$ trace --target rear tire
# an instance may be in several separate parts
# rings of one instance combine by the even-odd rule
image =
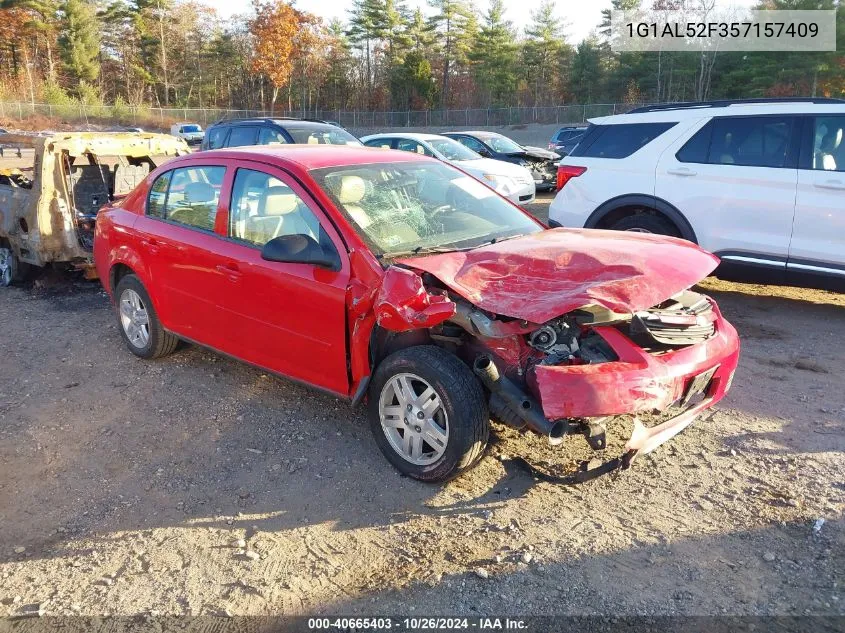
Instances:
[[[670,221],[661,216],[651,213],[640,213],[623,217],[608,228],[615,230],[647,233],[677,237],[682,237],[676,226]]]
[[[179,339],[164,329],[158,318],[148,293],[136,275],[128,274],[120,279],[115,290],[115,298],[119,330],[129,350],[135,355],[145,359],[156,359],[171,354],[177,347]]]
[[[0,243],[0,287],[8,287],[15,283],[23,282],[27,277],[30,271],[31,266],[27,263],[19,260],[12,249],[8,245]]]
[[[483,388],[469,368],[453,355],[437,347],[428,345],[402,349],[385,358],[378,367],[369,388],[368,404],[371,429],[377,444],[390,463],[405,475],[425,482],[441,482],[449,480],[474,465],[482,455],[489,437],[489,415]]]

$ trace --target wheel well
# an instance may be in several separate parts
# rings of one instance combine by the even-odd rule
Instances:
[[[370,363],[373,370],[389,355],[401,349],[415,346],[431,344],[431,339],[428,330],[422,329],[403,332],[394,332],[375,326],[371,335],[370,352]]]
[[[656,216],[666,220],[682,233],[681,227],[677,226],[673,219],[653,208],[646,207],[641,205],[625,205],[610,211],[603,216],[597,223],[595,228],[605,229],[609,228],[617,222],[626,217],[641,213]]]
[[[132,274],[135,272],[127,265],[118,263],[113,266],[112,267],[109,273],[109,287],[113,293],[115,290],[117,285],[122,278],[128,274]]]

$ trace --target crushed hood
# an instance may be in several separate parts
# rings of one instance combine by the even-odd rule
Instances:
[[[675,238],[637,233],[600,230],[554,229],[463,252],[446,253],[403,259],[398,263],[432,274],[453,291],[483,310],[536,323],[542,323],[576,309],[597,304],[615,313],[631,313],[649,308],[698,282],[714,270],[720,260],[692,243]]]
[[[527,158],[546,160],[560,160],[560,156],[558,154],[539,147],[531,146],[523,146],[523,152],[516,152],[510,155],[517,156],[523,156]]]

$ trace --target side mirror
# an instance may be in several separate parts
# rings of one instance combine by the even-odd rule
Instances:
[[[263,260],[285,263],[296,263],[309,264],[333,270],[340,270],[340,260],[337,253],[332,248],[329,252],[310,236],[301,234],[279,236],[267,242],[262,249],[261,256]]]
[[[488,158],[492,157],[492,153],[486,148],[481,148],[477,153],[483,157]]]

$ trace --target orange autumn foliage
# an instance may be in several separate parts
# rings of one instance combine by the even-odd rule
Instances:
[[[266,76],[277,91],[289,82],[294,65],[294,50],[298,32],[303,24],[303,15],[289,4],[280,0],[261,1],[255,0],[254,5],[256,15],[249,25],[249,29],[254,39],[254,53],[251,63],[252,71]]]

